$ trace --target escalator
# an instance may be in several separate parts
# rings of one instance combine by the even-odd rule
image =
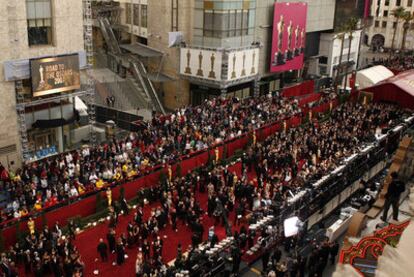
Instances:
[[[112,28],[108,18],[104,17],[102,17],[98,19],[102,34],[110,50],[113,54],[121,54],[121,49]]]
[[[131,68],[133,72],[133,74],[135,78],[139,83],[142,87],[148,99],[150,99],[154,110],[163,114],[165,114],[165,110],[152,83],[152,82],[148,77],[148,75],[144,65],[139,59],[135,59],[134,61],[131,61]]]

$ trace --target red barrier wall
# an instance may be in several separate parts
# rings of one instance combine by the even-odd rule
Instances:
[[[281,94],[284,97],[294,97],[301,96],[313,93],[314,91],[314,82],[313,80],[309,80],[309,81],[304,82],[294,86],[285,88]]]

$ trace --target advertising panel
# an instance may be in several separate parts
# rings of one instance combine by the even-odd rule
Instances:
[[[272,47],[270,72],[278,72],[292,70],[297,70],[303,67],[304,51],[305,47],[306,33],[307,3],[275,3],[274,12],[273,30]]]
[[[222,66],[222,53],[217,51],[189,48],[181,48],[180,54],[180,74],[193,77],[212,80],[219,81],[221,80]]]
[[[71,55],[34,59],[30,60],[31,77],[33,97],[37,97],[73,90],[79,89],[81,84],[80,80],[79,61],[78,53],[73,55]]]
[[[249,49],[232,52],[229,53],[228,58],[228,65],[227,80],[232,80],[249,77],[253,76],[258,74],[259,58],[259,47],[254,49]]]

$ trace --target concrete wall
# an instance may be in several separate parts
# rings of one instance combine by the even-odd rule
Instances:
[[[172,10],[171,1],[148,1],[148,32],[153,35],[148,36],[148,46],[160,50],[166,54],[164,58],[162,72],[178,80],[171,82],[166,82],[162,84],[162,89],[165,96],[161,98],[166,108],[172,109],[189,104],[189,83],[185,80],[180,80],[179,71],[180,52],[178,47],[168,48],[168,34],[171,30],[171,12]],[[193,33],[194,0],[178,1],[179,8],[178,11],[178,30],[183,33],[185,42],[191,45],[192,41]],[[152,58],[150,61],[153,69],[157,70],[160,62],[160,58]]]
[[[52,0],[53,28],[53,45],[28,47],[26,11],[26,4],[25,0],[2,0],[2,5],[0,5],[0,107],[0,149],[7,146],[17,144],[17,152],[10,153],[8,158],[4,155],[0,155],[0,159],[4,165],[6,160],[12,157],[16,164],[20,164],[20,158],[21,154],[20,145],[20,136],[18,131],[14,82],[4,82],[3,61],[19,59],[25,59],[42,56],[65,54],[79,51],[84,49],[83,36],[83,11],[82,0]]]
[[[332,77],[334,72],[333,71],[333,67],[339,63],[339,59],[341,52],[341,39],[339,39],[337,34],[333,33],[322,33],[321,35],[319,49],[319,56],[323,56],[327,57],[327,64],[320,64],[316,59],[311,62],[311,66],[309,68],[309,73],[317,75],[324,75]],[[353,33],[353,38],[351,42],[351,49],[350,60],[355,62],[354,69],[358,60],[360,40],[361,38],[361,31],[357,31]],[[342,62],[347,61],[347,57],[349,48],[349,36],[347,33],[345,36],[343,51],[342,56]],[[323,74],[319,67],[326,67],[326,74]]]

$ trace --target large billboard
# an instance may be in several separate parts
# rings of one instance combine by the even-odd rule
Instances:
[[[69,55],[54,57],[50,57],[30,60],[30,65],[33,97],[37,97],[73,90],[79,89],[81,84],[80,80],[79,61],[78,53],[73,55]]]
[[[273,33],[270,72],[277,72],[302,69],[303,65],[304,54],[306,35],[306,27],[307,3],[275,3],[274,10]]]
[[[180,74],[194,77],[199,78],[220,81],[222,72],[222,53],[218,51],[214,51],[201,49],[191,48],[181,48],[180,67]]]

